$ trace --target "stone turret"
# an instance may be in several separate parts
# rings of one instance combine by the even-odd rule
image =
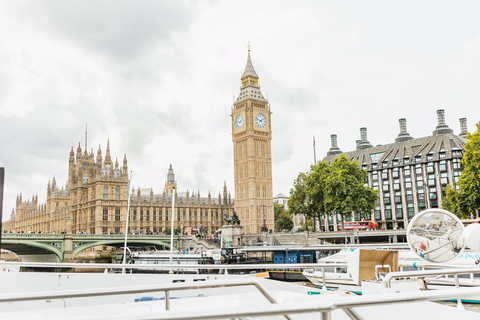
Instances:
[[[126,156],[126,154],[124,155],[123,164],[123,173],[124,175],[128,175],[128,164]]]
[[[76,159],[78,163],[79,162],[82,155],[82,151],[80,143],[80,141],[77,149]]]
[[[223,197],[224,205],[227,205],[228,204],[227,200],[228,202],[228,196],[226,182],[225,180],[224,184]]]
[[[110,155],[109,138],[107,141],[107,145],[106,154],[104,162],[104,167],[111,167],[112,165],[111,155]]]

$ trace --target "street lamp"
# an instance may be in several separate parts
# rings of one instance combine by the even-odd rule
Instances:
[[[70,234],[71,233],[70,226],[70,225],[73,220],[71,217],[67,217],[65,221],[66,221],[67,225],[67,234]]]
[[[263,220],[264,222],[262,228],[261,226],[261,231],[263,232],[267,232],[268,230],[267,225],[266,227],[266,222],[265,209],[266,205],[265,206],[264,204],[260,206],[263,207]]]

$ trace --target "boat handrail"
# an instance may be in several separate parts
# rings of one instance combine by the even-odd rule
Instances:
[[[391,266],[387,264],[388,265],[376,265],[375,268],[375,278],[373,279],[378,280],[380,278],[379,275],[379,269],[388,269],[390,274],[391,272]]]
[[[322,319],[331,319],[331,312],[337,309],[341,309],[352,319],[362,319],[359,313],[352,308],[409,302],[432,301],[465,298],[480,295],[480,287],[411,292],[398,293],[390,291],[386,294],[364,296],[344,297],[327,296],[321,299],[293,304],[285,303],[278,303],[257,280],[236,280],[208,282],[183,283],[113,288],[73,290],[60,293],[56,292],[17,293],[0,295],[0,302],[29,301],[49,299],[59,299],[126,294],[165,291],[165,305],[168,312],[162,311],[150,312],[149,319],[193,320],[242,318],[260,316],[284,316],[289,320],[291,314],[310,313],[319,313]],[[169,303],[171,291],[189,290],[193,289],[246,286],[247,285],[255,286],[266,298],[271,304],[259,306],[246,306],[238,309],[226,308],[221,309],[215,308],[193,312],[189,310],[171,311]],[[123,314],[122,320],[135,320],[139,318],[138,314]],[[91,320],[104,319],[104,315],[99,315],[97,319],[91,316]]]
[[[36,292],[0,294],[0,303],[8,303],[22,301],[49,300],[58,299],[81,298],[99,296],[112,295],[133,294],[155,292],[163,291],[165,295],[165,309],[170,311],[170,292],[177,291],[201,289],[207,289],[228,287],[253,286],[272,304],[279,304],[264,286],[255,279],[241,280],[221,280],[203,283],[178,283],[172,284],[150,285],[110,288],[92,289],[70,290],[59,292],[55,291],[45,292]],[[291,319],[288,315],[284,315],[287,319]]]
[[[409,302],[436,301],[460,298],[469,298],[480,294],[480,287],[474,288],[459,288],[444,290],[425,291],[383,294],[368,296],[342,297],[333,297],[304,302],[293,304],[273,304],[261,306],[243,307],[239,310],[213,308],[209,310],[198,310],[194,312],[182,310],[183,311],[171,311],[167,313],[159,313],[151,314],[151,318],[158,320],[196,320],[219,319],[237,319],[250,317],[267,316],[276,316],[307,313],[319,313],[322,320],[332,319],[331,312],[337,309],[341,309],[348,315],[350,319],[364,319],[355,308],[387,304],[392,304]],[[122,320],[130,320],[139,319],[135,315],[122,317]]]
[[[226,269],[273,269],[296,268],[301,269],[310,268],[312,269],[324,267],[347,267],[346,263],[342,265],[338,264],[334,266],[330,264],[308,263],[286,263],[280,264],[270,263],[268,264],[159,264],[158,266],[162,268],[177,268],[181,267],[187,269],[217,269],[221,270]],[[2,262],[1,266],[20,267],[55,268],[85,268],[92,269],[90,268],[101,269],[120,269],[124,268],[129,269],[148,269],[152,268],[152,264],[132,264],[110,263],[61,263],[39,262]]]
[[[391,288],[391,281],[396,278],[417,277],[431,276],[442,275],[453,275],[457,280],[458,274],[480,274],[480,268],[455,268],[445,269],[423,270],[408,271],[394,272],[388,273],[384,278],[383,283],[385,288]]]

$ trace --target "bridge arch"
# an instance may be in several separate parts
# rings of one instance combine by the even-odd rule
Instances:
[[[11,251],[23,258],[30,255],[47,255],[52,254],[56,256],[59,262],[63,261],[64,253],[64,244],[62,241],[54,242],[43,242],[30,240],[24,241],[13,240],[7,239],[2,239],[2,248]]]
[[[23,257],[30,255],[33,257],[37,255],[55,255],[60,262],[67,260],[72,260],[78,253],[90,248],[97,246],[107,246],[120,247],[124,246],[125,240],[124,235],[118,234],[30,234],[18,233],[12,234],[2,234],[2,248],[9,250]],[[170,236],[164,235],[133,235],[128,237],[127,245],[131,246],[138,245],[144,246],[153,245],[161,247],[170,248]],[[178,249],[180,240],[178,236],[174,236],[174,249]]]
[[[75,242],[72,249],[72,259],[74,259],[76,255],[85,250],[91,248],[98,246],[110,246],[119,248],[124,246],[124,241],[119,242],[119,240],[109,240],[105,239],[89,242],[83,242],[82,244],[75,246]],[[131,239],[133,240],[128,239],[127,246],[136,245],[143,245],[141,246],[154,245],[164,247],[170,249],[170,242],[163,240],[151,240],[145,241],[145,239]]]

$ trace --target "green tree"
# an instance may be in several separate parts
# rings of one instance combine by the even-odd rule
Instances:
[[[303,229],[304,230],[313,231],[314,227],[314,222],[313,218],[307,218],[305,221],[305,222],[302,227]]]
[[[285,211],[282,213],[281,213],[279,217],[275,221],[275,228],[278,230],[292,230],[294,224],[289,214]]]
[[[367,172],[360,168],[356,160],[350,162],[345,155],[341,154],[339,158],[335,158],[332,167],[332,174],[327,178],[325,196],[325,211],[328,213],[337,213],[341,215],[342,229],[343,230],[345,218],[351,216],[353,212],[359,213],[362,218],[370,217],[373,209],[378,198],[378,193],[374,188],[366,186],[367,180]]]
[[[475,133],[469,134],[467,138],[468,140],[465,146],[465,152],[463,157],[459,163],[464,167],[457,183],[459,190],[455,190],[451,186],[447,186],[447,194],[442,203],[443,208],[452,212],[461,217],[467,217],[476,210],[480,208],[480,122],[476,124],[477,129]]]
[[[369,217],[373,209],[378,198],[378,191],[366,185],[367,181],[367,172],[358,166],[357,160],[349,161],[345,155],[341,154],[339,158],[335,158],[332,164],[326,161],[320,162],[311,168],[309,172],[305,173],[300,173],[298,177],[294,182],[294,188],[290,190],[289,208],[291,213],[296,214],[304,214],[309,218],[319,218],[325,214],[332,216],[339,214],[341,215],[342,230],[345,218],[351,216],[353,212],[360,213],[362,218]]]
[[[462,219],[469,218],[469,210],[465,206],[465,202],[462,195],[459,190],[454,189],[451,185],[447,185],[446,194],[446,198],[442,202],[442,208],[449,211],[453,213]]]
[[[286,211],[283,204],[278,204],[277,202],[273,202],[274,206],[274,218],[275,222],[279,218],[282,213],[286,212]]]
[[[326,178],[330,175],[332,167],[328,162],[320,162],[311,167],[310,171],[305,173],[299,173],[298,177],[294,181],[294,185],[290,192],[290,197],[288,201],[289,212],[297,215],[302,214],[309,218],[319,217],[325,213],[324,203],[325,191],[325,184]]]

